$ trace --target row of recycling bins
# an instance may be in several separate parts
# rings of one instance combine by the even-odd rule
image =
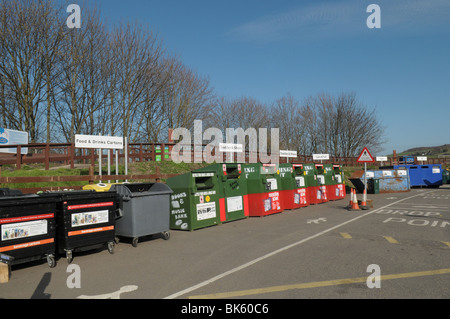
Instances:
[[[168,179],[167,184],[173,191],[170,204],[170,228],[180,230],[193,230],[239,219],[255,216],[264,216],[306,206],[345,198],[345,188],[343,171],[341,165],[323,164],[263,164],[259,163],[249,164],[228,163],[224,164],[217,163],[191,172]]]
[[[120,237],[131,237],[133,246],[137,246],[140,237],[161,233],[164,239],[169,239],[170,235],[169,229],[192,230],[253,216],[265,216],[287,210],[344,198],[345,194],[343,171],[341,165],[313,164],[229,164],[216,164],[168,179],[166,184],[160,183],[135,183],[87,185],[81,191],[62,191],[25,195],[18,191],[7,189],[0,189],[0,258],[3,263],[16,264],[39,259],[47,259],[49,267],[55,267],[57,255],[65,255],[70,263],[74,252],[87,250],[106,245],[110,253],[114,253],[114,247]]]

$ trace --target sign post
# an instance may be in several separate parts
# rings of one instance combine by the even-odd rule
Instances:
[[[319,159],[322,164],[322,160],[329,160],[329,154],[311,154],[313,155],[313,159],[314,161]]]
[[[126,138],[124,143],[124,137],[93,135],[85,135],[75,134],[75,148],[91,148],[99,150],[99,175],[102,176],[102,153],[103,149],[116,149],[116,175],[118,171],[118,154],[117,150],[124,149],[124,144],[128,144]],[[110,154],[108,150],[108,176],[110,173]],[[125,159],[126,175],[127,173],[127,154],[126,156],[127,148],[125,151]]]
[[[364,173],[365,171],[364,178],[364,188],[367,194],[367,163],[371,163],[375,162],[374,158],[372,156],[367,148],[368,147],[364,147],[363,151],[362,151],[357,160],[357,162],[362,163],[364,163]]]

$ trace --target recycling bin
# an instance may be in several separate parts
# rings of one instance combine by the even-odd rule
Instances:
[[[103,192],[108,191],[110,190],[112,185],[115,185],[111,183],[98,183],[96,184],[89,184],[82,187],[83,190],[93,190],[99,192]]]
[[[1,232],[0,245],[0,253],[11,256],[11,264],[18,264],[43,259],[47,259],[47,263],[52,269],[56,264],[55,260],[56,252],[56,211],[57,201],[50,198],[43,198],[37,195],[24,195],[20,196],[17,192],[12,192],[17,196],[0,196],[0,228]]]
[[[166,182],[173,192],[170,198],[170,229],[179,230],[187,230],[192,231],[198,229],[221,224],[219,209],[220,205],[219,200],[218,177],[214,170],[206,170],[202,172],[191,172],[168,178]]]
[[[450,171],[447,169],[443,169],[442,172],[442,180],[443,184],[450,184]]]
[[[334,197],[335,200],[344,199],[346,195],[345,190],[345,181],[344,174],[342,166],[337,164],[333,164],[333,169],[335,180],[336,185]]]
[[[368,186],[368,193],[373,194],[379,194],[380,187],[379,184],[380,180],[376,178],[371,178],[367,180]]]
[[[317,178],[317,174],[318,174],[316,167],[314,163],[306,163],[308,164],[303,164],[303,167],[305,179],[307,187],[307,198],[310,204],[317,204],[322,202],[322,195]]]
[[[386,169],[400,169],[407,170],[410,180],[410,187],[438,187],[443,184],[442,175],[442,164],[428,164],[426,165],[399,165],[380,167]]]
[[[329,202],[328,193],[328,189],[327,184],[328,184],[332,183],[326,178],[326,172],[323,164],[315,164],[315,165],[317,172],[317,180],[318,184],[317,199],[319,203]]]
[[[295,209],[308,206],[309,202],[307,198],[307,187],[306,180],[304,174],[303,165],[301,164],[284,163],[279,165],[280,176],[281,184],[281,191],[280,189],[282,203],[285,209]]]
[[[245,178],[241,178],[243,173],[242,168],[242,164],[238,163],[215,163],[209,166],[195,170],[192,172],[199,173],[207,171],[212,171],[216,172],[218,183],[219,206],[220,214],[220,220],[222,223],[246,218],[249,216],[249,207],[247,191],[247,182]]]
[[[114,185],[109,189],[116,192],[120,196],[121,208],[121,213],[116,222],[116,236],[132,238],[132,245],[136,248],[140,237],[161,233],[164,239],[169,239],[170,235],[169,229],[170,229],[169,221],[170,217],[170,196],[173,192],[166,184],[160,183],[127,183]]]
[[[281,184],[279,172],[278,168],[276,164],[268,164],[254,163],[252,164],[243,164],[244,172],[244,177],[247,181],[247,190],[249,206],[249,216],[265,216],[282,212],[284,209],[280,196]]]
[[[113,254],[115,243],[115,222],[117,217],[119,205],[119,199],[116,192],[97,192],[90,190],[82,190],[78,191],[59,191],[44,193],[39,196],[56,202],[56,249],[59,254],[65,254],[69,264],[73,258],[73,252],[85,251],[101,247],[103,245],[107,245],[109,253]]]

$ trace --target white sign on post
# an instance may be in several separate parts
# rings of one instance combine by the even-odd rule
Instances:
[[[297,151],[282,150],[278,151],[280,152],[280,157],[291,157],[296,158],[297,156]]]
[[[77,134],[75,137],[75,148],[85,148],[106,149],[123,149],[124,147],[123,137],[92,135],[81,135]]]
[[[376,161],[383,162],[387,161],[388,159],[388,157],[386,156],[377,156],[376,159]]]
[[[1,128],[0,129],[0,145],[15,145],[28,144],[28,133],[26,132]],[[11,147],[13,148],[0,148],[0,153],[11,153],[15,154],[17,152],[17,148],[15,147]],[[25,147],[21,147],[21,154],[27,154],[29,148]]]
[[[219,143],[219,151],[222,152],[236,152],[240,153],[243,152],[243,146],[242,144],[224,143]]]
[[[425,156],[417,156],[417,161],[427,161],[427,157]]]
[[[329,160],[329,154],[313,154],[313,160]]]

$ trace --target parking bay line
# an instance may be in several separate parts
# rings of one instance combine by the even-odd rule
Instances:
[[[181,296],[196,290],[207,285],[219,280],[227,276],[246,268],[251,266],[261,261],[271,257],[277,254],[316,238],[327,233],[350,223],[381,210],[396,204],[403,201],[419,196],[423,196],[424,193],[420,193],[406,198],[404,198],[369,212],[327,229],[316,234],[306,238],[294,243],[281,248],[244,264],[240,266],[234,268],[200,283],[173,294],[162,299],[174,299]]]
[[[217,293],[206,295],[190,296],[189,299],[210,299],[231,298],[262,294],[267,293],[280,292],[289,290],[313,288],[342,285],[348,284],[363,283],[367,282],[368,277],[360,277],[356,278],[351,278],[316,282],[286,285],[276,286],[263,288],[221,293]],[[426,276],[446,274],[450,274],[450,268],[449,268],[435,270],[416,272],[385,275],[380,275],[380,281],[406,278],[410,278]]]

